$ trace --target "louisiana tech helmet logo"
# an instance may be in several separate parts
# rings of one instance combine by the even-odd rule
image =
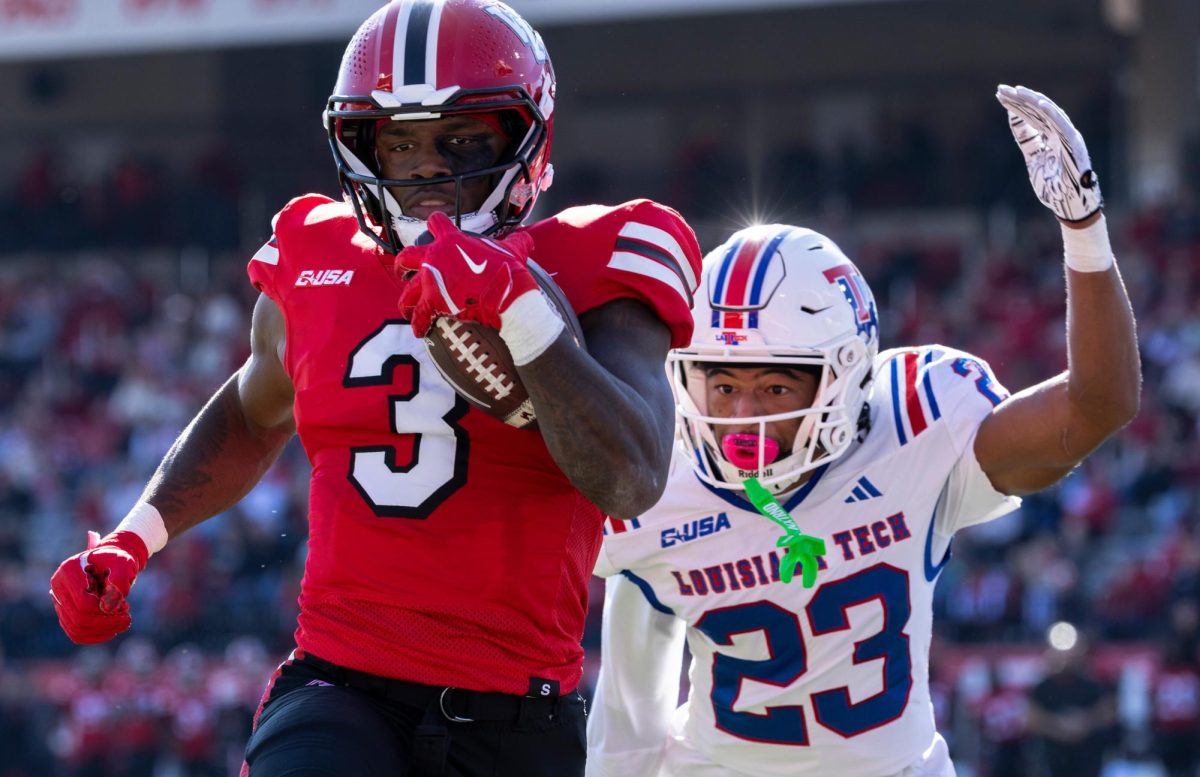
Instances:
[[[840,264],[823,271],[825,278],[831,283],[839,286],[855,314],[858,334],[877,340],[879,327],[876,308],[871,294],[863,278],[852,264]]]

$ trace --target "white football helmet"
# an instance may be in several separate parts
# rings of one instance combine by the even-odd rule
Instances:
[[[854,265],[829,238],[805,228],[782,225],[765,225],[742,229],[705,257],[701,284],[694,305],[695,330],[691,344],[671,351],[668,358],[681,437],[694,450],[693,466],[701,480],[718,488],[741,489],[746,478],[755,477],[776,494],[795,487],[801,476],[842,456],[867,426],[866,401],[878,348],[878,317],[872,293]],[[758,365],[820,368],[816,397],[810,407],[776,415],[751,417],[759,426],[755,441],[758,456],[738,456],[741,467],[727,456],[722,428],[745,427],[747,418],[718,418],[708,414],[703,368],[715,363],[732,367]],[[787,450],[765,437],[768,423],[800,417],[798,433]]]

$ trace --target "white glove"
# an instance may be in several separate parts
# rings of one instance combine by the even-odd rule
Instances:
[[[1024,156],[1031,184],[1038,199],[1065,222],[1077,222],[1087,218],[1100,209],[1103,204],[1097,176],[1093,170],[1084,140],[1065,113],[1050,99],[1036,91],[1020,86],[998,85],[996,98],[1007,110],[1012,132]]]

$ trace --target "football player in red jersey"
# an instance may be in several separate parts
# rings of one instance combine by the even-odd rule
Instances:
[[[676,212],[647,200],[571,209],[524,228],[538,194],[549,186],[555,80],[541,37],[518,15],[497,0],[392,0],[363,23],[347,49],[324,116],[345,202],[309,194],[289,202],[275,218],[273,235],[248,264],[251,281],[261,292],[252,317],[252,354],[183,432],[126,518],[103,540],[92,532],[88,549],[66,559],[52,578],[52,593],[63,629],[79,644],[105,641],[131,625],[126,597],[135,577],[168,539],[232,505],[252,487],[297,432],[311,462],[309,542],[295,650],[276,673],[263,699],[246,752],[248,775],[582,775],[585,749],[580,677],[587,584],[600,543],[602,514],[631,518],[656,501],[665,482],[673,429],[672,398],[663,367],[668,348],[689,342],[700,253],[693,234]],[[498,329],[534,402],[540,430],[518,430],[469,406],[435,370],[420,335],[441,314],[484,323]],[[553,276],[578,313],[588,347],[577,347],[528,274],[529,257]]]

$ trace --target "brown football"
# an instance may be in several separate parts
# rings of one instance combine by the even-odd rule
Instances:
[[[536,428],[536,415],[527,391],[522,384],[508,348],[496,330],[485,325],[443,316],[436,319],[425,336],[425,342],[436,368],[458,394],[478,408],[514,427],[529,429]],[[584,347],[583,334],[577,318],[564,293],[544,270],[530,259],[528,268],[549,301],[563,319],[569,332],[580,347]]]

